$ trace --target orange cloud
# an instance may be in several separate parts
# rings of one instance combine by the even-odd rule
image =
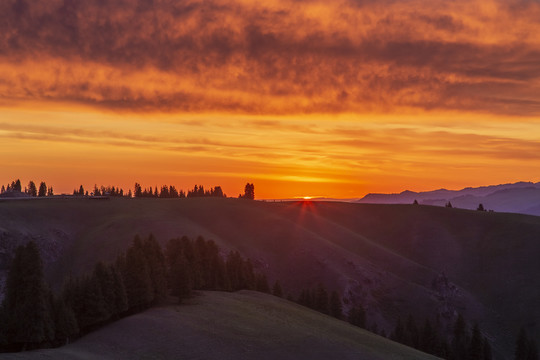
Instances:
[[[6,183],[16,177],[47,180],[65,192],[83,181],[85,186],[114,183],[129,189],[135,181],[149,185],[172,183],[185,189],[197,182],[209,187],[220,183],[230,195],[241,191],[246,181],[257,181],[260,197],[289,197],[307,195],[354,197],[372,191],[422,190],[440,186],[457,187],[538,179],[540,173],[531,160],[537,160],[540,106],[540,3],[531,0],[411,1],[378,0],[276,0],[261,2],[242,0],[136,0],[102,1],[53,0],[47,1],[7,0],[0,2],[0,152],[3,162],[0,182]]]
[[[15,0],[0,4],[0,93],[5,102],[33,100],[81,103],[100,108],[140,112],[219,112],[265,114],[332,113],[354,112],[369,113],[444,109],[518,115],[539,115],[540,37],[540,5],[534,1],[379,1],[348,0],[331,2],[282,0],[259,3],[244,1],[142,1],[128,0],[111,2],[62,0],[43,3]]]

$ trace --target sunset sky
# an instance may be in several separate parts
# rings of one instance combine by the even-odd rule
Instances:
[[[0,1],[0,184],[6,184],[14,179],[44,181],[58,192],[70,192],[77,186],[114,185],[132,189],[135,181],[145,186],[172,184],[184,190],[200,183],[206,187],[221,185],[229,196],[238,196],[246,182],[254,182],[256,198],[280,198],[300,196],[360,197],[370,192],[393,192],[486,185],[520,181],[540,181],[540,7],[537,0],[472,1],[402,0],[276,0],[260,2],[241,0],[59,0],[4,0]]]

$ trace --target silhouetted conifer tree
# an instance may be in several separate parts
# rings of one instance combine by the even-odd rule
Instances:
[[[47,187],[45,182],[41,182],[40,185],[38,192],[38,197],[45,197],[47,194]]]
[[[54,312],[55,334],[55,340],[61,344],[65,344],[69,343],[70,338],[77,335],[79,332],[79,328],[75,314],[72,308],[67,305],[64,301],[62,297],[54,299]]]
[[[478,324],[475,324],[472,330],[472,334],[468,349],[468,359],[473,360],[482,360],[484,353],[484,344],[483,340]]]
[[[111,318],[116,312],[116,298],[114,286],[114,280],[109,268],[105,266],[102,262],[98,262],[94,267],[94,271],[92,276],[96,279],[100,287],[101,292],[103,296],[105,310],[107,319]]]
[[[7,319],[6,324],[7,341],[19,349],[35,348],[41,343],[51,339],[54,335],[54,325],[50,314],[48,292],[43,280],[43,266],[37,245],[33,241],[23,246],[19,246],[15,252],[15,256],[8,274],[3,305]]]
[[[266,293],[270,293],[270,290],[266,275],[262,274],[258,274],[255,278],[256,278],[256,285],[255,290],[261,292]]]
[[[524,328],[521,328],[516,342],[515,355],[514,360],[538,360],[538,351],[536,343],[533,339],[528,338]]]
[[[317,288],[316,297],[316,302],[315,309],[325,314],[329,314],[330,311],[329,306],[329,302],[328,293],[325,287],[321,284],[319,284]]]
[[[419,331],[414,318],[410,313],[405,324],[405,337],[406,335],[405,344],[407,345],[414,348],[419,348]]]
[[[21,192],[22,191],[22,187],[21,183],[19,179],[18,179],[12,183],[12,190],[15,191]]]
[[[37,197],[37,189],[35,184],[33,181],[29,181],[26,193],[31,196],[33,197]]]
[[[281,285],[279,281],[280,280],[276,280],[272,288],[272,293],[274,296],[281,297],[283,296],[283,293]]]
[[[491,347],[488,340],[484,336],[483,341],[483,359],[486,360],[492,360],[492,354]]]
[[[538,350],[536,342],[532,339],[530,339],[529,342],[528,351],[527,360],[538,360]]]
[[[128,310],[128,301],[125,287],[122,276],[116,266],[110,264],[109,271],[111,275],[113,283],[114,295],[114,313],[118,318],[122,314]]]
[[[454,325],[453,331],[452,344],[451,343],[452,358],[457,359],[467,359],[468,338],[467,340],[468,335],[466,329],[466,324],[463,317],[460,313]]]
[[[138,236],[136,236],[131,247],[127,251],[125,257],[125,265],[122,274],[124,281],[129,307],[131,311],[137,311],[146,307],[154,300],[154,290],[152,286],[152,282],[150,277],[149,270],[141,240]]]
[[[341,319],[343,318],[343,314],[342,305],[341,299],[337,291],[332,291],[330,298],[330,302],[329,306],[330,310],[330,315],[336,318]]]
[[[95,276],[86,276],[81,279],[80,286],[81,294],[81,299],[74,310],[77,316],[78,323],[81,329],[88,330],[95,326],[100,324],[109,319],[110,315],[107,310],[107,308],[99,281]]]
[[[154,294],[153,295],[154,300],[158,301],[162,300],[167,296],[166,267],[165,258],[160,245],[157,242],[154,236],[151,233],[148,238],[143,241],[142,246],[142,251],[144,253]]]
[[[162,198],[168,198],[169,196],[169,189],[167,185],[163,185],[161,189],[161,191],[159,197]]]
[[[135,183],[134,188],[134,196],[137,197],[142,197],[143,194],[141,185],[139,183]]]
[[[231,251],[227,258],[226,264],[226,268],[231,287],[231,290],[236,291],[242,288],[243,276],[242,268],[243,266],[243,261],[240,256],[239,252],[233,252]]]
[[[357,326],[361,328],[366,328],[366,314],[364,309],[361,305],[357,305],[352,307],[349,311],[348,316],[348,322],[355,326]]]
[[[430,354],[435,354],[436,344],[438,340],[438,337],[436,332],[433,328],[429,319],[426,319],[420,335],[419,348],[420,350]]]
[[[400,318],[399,317],[395,328],[392,334],[391,335],[391,340],[401,343],[405,343],[406,339],[405,328]]]
[[[244,190],[244,194],[239,196],[240,198],[249,199],[253,200],[255,198],[254,191],[254,185],[249,183],[248,182],[245,186]]]
[[[528,339],[524,328],[521,328],[516,342],[515,355],[514,359],[517,360],[527,360],[529,349],[529,341]]]

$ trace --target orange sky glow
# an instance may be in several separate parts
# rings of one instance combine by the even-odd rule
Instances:
[[[265,2],[212,0],[206,1],[139,0],[99,1],[53,0],[45,2],[9,0],[0,2],[0,184],[6,184],[14,179],[44,181],[58,192],[70,192],[77,186],[114,185],[131,190],[136,181],[147,187],[171,184],[186,190],[197,183],[206,187],[221,185],[229,196],[238,196],[246,182],[254,182],[256,198],[318,197],[356,198],[371,192],[397,192],[407,189],[420,191],[443,187],[451,189],[519,181],[540,181],[540,3],[531,0],[477,1],[274,0]]]

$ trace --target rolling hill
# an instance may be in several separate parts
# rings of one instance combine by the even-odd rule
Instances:
[[[211,360],[246,359],[335,359],[403,360],[408,359],[427,360],[436,358],[393,342],[346,323],[273,296],[249,291],[243,291],[236,293],[206,292],[190,300],[187,304],[162,306],[120,320],[63,347],[22,353],[2,354],[2,359],[42,359],[46,358],[83,360],[102,359],[203,359]]]
[[[444,206],[449,202],[455,207],[466,209],[476,209],[481,202],[486,209],[502,212],[509,212],[536,215],[540,215],[540,183],[524,182],[517,183],[487,186],[475,188],[470,187],[460,190],[450,190],[442,189],[424,192],[420,192],[404,191],[398,194],[369,194],[356,202],[363,203],[396,204],[411,204],[416,200],[421,204],[427,205]]]
[[[201,235],[214,240],[224,251],[237,250],[254,261],[256,267],[267,274],[271,282],[280,279],[286,294],[297,296],[302,287],[313,287],[322,281],[331,290],[338,290],[343,296],[346,308],[355,303],[360,303],[366,308],[369,326],[374,324],[388,333],[392,330],[398,317],[406,317],[409,313],[419,320],[438,315],[449,326],[460,312],[471,322],[478,322],[484,333],[491,340],[495,352],[502,358],[510,358],[518,328],[525,326],[530,334],[538,336],[540,289],[540,261],[540,217],[515,214],[482,212],[429,206],[364,204],[331,202],[264,202],[234,199],[200,198],[182,199],[119,199],[101,200],[75,199],[43,199],[0,202],[0,264],[5,269],[11,253],[16,245],[32,239],[39,243],[45,260],[48,279],[58,287],[67,273],[79,274],[89,270],[97,260],[114,260],[117,254],[128,246],[136,234],[145,235],[152,232],[162,244],[172,237]]]

